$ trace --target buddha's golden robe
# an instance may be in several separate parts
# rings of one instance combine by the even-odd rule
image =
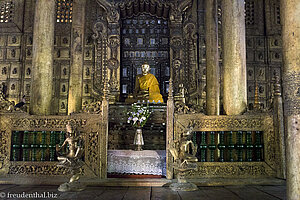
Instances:
[[[139,89],[142,90],[148,90],[149,92],[149,101],[152,102],[153,102],[153,100],[157,103],[159,100],[162,104],[163,103],[163,99],[161,94],[160,93],[159,84],[155,76],[154,75],[149,73],[149,74],[138,77]]]

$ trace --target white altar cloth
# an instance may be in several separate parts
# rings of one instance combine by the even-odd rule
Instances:
[[[139,174],[162,175],[166,175],[166,150],[145,150],[141,151],[125,150],[108,150],[108,173],[114,173]]]

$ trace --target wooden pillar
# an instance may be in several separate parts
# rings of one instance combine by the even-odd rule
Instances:
[[[85,10],[86,0],[73,0],[73,10],[71,38],[72,43],[71,46],[71,61],[70,74],[69,85],[68,106],[68,114],[80,111],[82,106],[83,79],[84,52],[84,43],[85,21]]]
[[[207,104],[206,109],[208,115],[219,115],[220,101],[220,89],[219,76],[220,78],[219,69],[219,65],[218,42],[218,29],[217,6],[217,0],[206,0],[205,8],[206,12],[205,19],[206,29],[206,87],[207,88],[206,95],[206,100]]]
[[[281,0],[281,16],[282,30],[283,52],[283,86],[284,108],[285,123],[286,143],[286,153],[287,175],[287,198],[290,200],[300,200],[300,126],[300,53],[300,12],[299,10],[300,6],[300,0]]]
[[[173,158],[169,150],[172,148],[173,141],[174,135],[174,107],[173,88],[173,81],[171,76],[169,83],[169,91],[167,103],[167,127],[166,133],[167,131],[166,140],[166,151],[167,149],[166,156],[166,178],[169,179],[173,179]]]
[[[33,66],[31,82],[30,114],[43,115],[48,115],[52,114],[53,79],[53,65],[54,43],[54,38],[55,12],[55,0],[36,0],[35,11],[34,23],[33,40],[33,53],[32,66]]]
[[[223,90],[224,94],[223,101],[224,108],[227,115],[240,115],[246,110],[247,106],[247,100],[246,77],[246,59],[245,36],[245,25],[244,0],[223,0],[223,26],[223,69],[224,67],[223,75],[224,73]]]
[[[274,98],[273,105],[274,111],[273,115],[274,123],[274,130],[276,139],[276,157],[278,161],[279,165],[277,166],[277,170],[276,174],[278,178],[286,179],[286,160],[285,155],[286,157],[285,150],[285,145],[284,128],[284,124],[283,105],[281,93],[281,87],[279,78],[277,75],[274,85]]]

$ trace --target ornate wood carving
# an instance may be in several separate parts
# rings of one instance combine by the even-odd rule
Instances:
[[[172,70],[171,68],[173,83],[174,83],[173,87],[174,89],[175,97],[180,95],[180,86],[186,89],[188,93],[185,94],[187,98],[185,104],[191,106],[190,104],[193,104],[194,99],[197,99],[199,95],[197,91],[197,79],[198,81],[197,75],[199,74],[198,70],[197,39],[197,34],[196,18],[192,17],[196,12],[192,8],[192,1],[185,1],[181,2],[175,2],[171,3],[172,7],[170,13],[170,52],[170,59],[172,62]]]
[[[97,132],[91,132],[86,135],[86,146],[85,144],[86,150],[86,155],[88,155],[85,159],[85,161],[88,165],[91,170],[95,175],[99,176],[100,171],[99,170],[100,163],[99,146],[99,133]]]
[[[107,55],[108,57],[108,61],[107,65],[108,69],[108,77],[109,89],[112,96],[110,99],[115,100],[119,94],[120,88],[120,28],[119,17],[120,19],[119,13],[116,6],[112,5],[109,9],[111,10],[108,13],[107,19],[108,23],[108,45],[109,49],[106,51],[111,52]]]
[[[239,163],[198,163],[198,171],[193,172],[193,171],[187,173],[187,178],[199,178],[210,177],[208,178],[215,177],[226,177],[235,178],[233,177],[240,178],[245,177],[249,178],[268,177],[266,176],[274,175],[274,171],[267,165],[263,163],[250,163],[243,162]]]
[[[146,12],[156,16],[159,17],[167,18],[169,15],[170,5],[170,1],[162,0],[130,0],[128,1],[120,1],[118,4],[120,8],[121,17],[123,18],[127,17],[131,17],[140,13]]]
[[[276,146],[273,122],[273,117],[267,114],[263,114],[248,116],[207,116],[202,114],[198,114],[176,115],[175,113],[174,138],[178,138],[181,133],[185,131],[189,124],[195,124],[194,131],[255,131],[259,130],[264,132],[264,162],[255,162],[251,163],[241,162],[224,163],[216,162],[205,163],[201,162],[198,163],[198,171],[188,174],[188,176],[194,178],[199,177],[254,177],[275,176],[277,167],[279,166],[276,156]]]
[[[45,175],[49,176],[54,175],[69,175],[69,172],[65,169],[56,166],[58,162],[41,162],[37,161],[33,162],[10,161],[11,135],[14,130],[23,131],[33,130],[52,131],[64,131],[67,123],[69,122],[74,123],[78,130],[84,134],[85,148],[84,160],[85,164],[81,172],[88,177],[98,177],[103,178],[99,171],[104,171],[107,169],[100,169],[105,166],[106,160],[106,156],[101,155],[100,149],[102,145],[106,148],[106,141],[107,133],[101,133],[107,129],[103,129],[104,126],[102,114],[74,114],[71,116],[36,116],[19,113],[5,114],[0,115],[1,119],[0,128],[0,174],[3,175],[9,174],[13,176],[23,175]],[[101,167],[101,163],[104,163]]]
[[[0,130],[0,145],[1,143],[0,150],[0,173],[1,173],[6,164],[9,159],[9,145],[10,147],[9,143],[10,141],[8,132],[4,130]]]
[[[68,119],[50,118],[34,118],[27,116],[27,118],[22,118],[12,119],[12,127],[15,128],[20,128],[24,129],[25,128],[30,129],[39,128],[56,129],[54,128],[64,129],[67,123],[69,122],[73,123],[78,127],[82,128],[86,126],[87,122],[87,120],[85,119]]]
[[[185,65],[185,78],[182,83],[185,83],[184,86],[188,90],[189,98],[191,98],[196,95],[197,97],[197,76],[196,78],[197,73],[196,73],[198,68],[197,59],[197,37],[196,32],[197,34],[197,29],[195,23],[191,22],[187,22],[184,27],[185,47],[184,55]]]
[[[104,84],[104,80],[107,73],[107,26],[105,21],[100,19],[100,20],[95,23],[93,27],[93,29],[94,35],[92,36],[95,41],[96,53],[96,64],[94,65],[93,76],[93,90],[96,94],[98,96],[102,96],[103,94]]]
[[[9,167],[8,174],[15,175],[33,175],[37,176],[44,175],[52,176],[59,175],[69,175],[68,169],[60,167],[57,167],[57,163],[44,163],[26,162],[27,163],[21,162],[12,162],[10,166]]]
[[[289,73],[284,75],[283,80],[283,84],[284,90],[283,94],[284,102],[284,111],[287,117],[288,116],[295,115],[299,115],[300,113],[300,73],[292,72],[294,73]]]

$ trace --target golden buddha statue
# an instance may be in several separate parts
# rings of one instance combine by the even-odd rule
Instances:
[[[149,100],[150,102],[163,103],[163,99],[161,94],[160,93],[159,84],[156,78],[153,74],[150,73],[150,68],[149,64],[143,64],[142,67],[142,75],[138,75],[136,78],[135,88],[133,97],[138,100],[144,100],[148,101]]]

